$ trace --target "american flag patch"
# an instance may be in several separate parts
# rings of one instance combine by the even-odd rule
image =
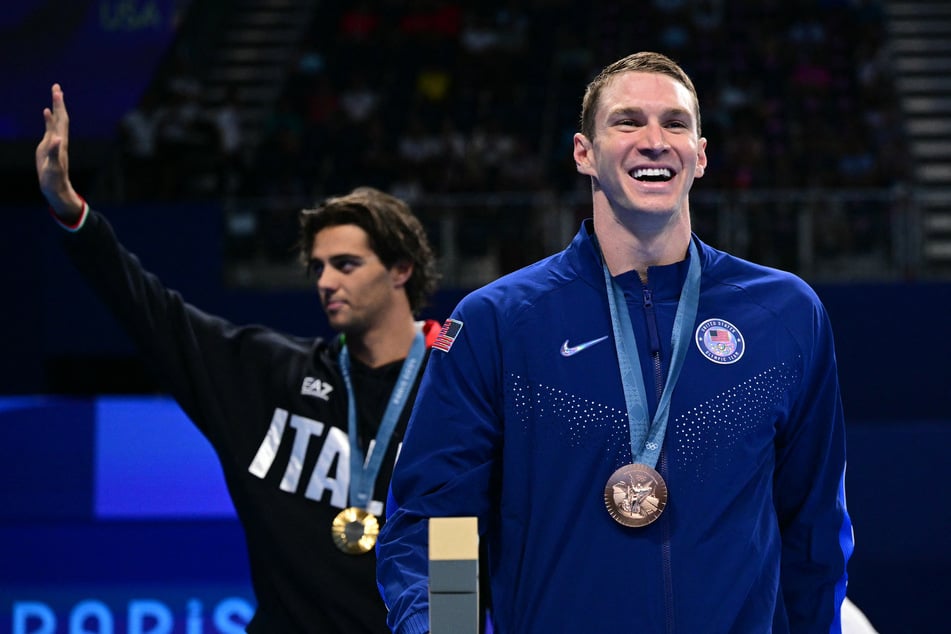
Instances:
[[[712,342],[726,343],[730,343],[730,334],[728,330],[722,329],[710,329],[710,338]]]
[[[432,346],[434,348],[448,353],[463,326],[463,322],[452,319],[446,319]]]

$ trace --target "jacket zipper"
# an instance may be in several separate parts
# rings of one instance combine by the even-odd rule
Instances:
[[[650,342],[650,353],[653,363],[656,394],[657,403],[659,401],[662,393],[664,380],[662,373],[661,350],[660,342],[651,290],[645,287],[643,291],[644,307],[647,318],[647,325]]]
[[[654,371],[656,404],[660,401],[664,387],[664,382],[660,342],[652,295],[652,291],[648,288],[643,288],[644,306],[650,344],[650,353]],[[663,526],[664,538],[662,545],[662,561],[664,594],[665,600],[666,628],[667,634],[674,634],[675,630],[674,621],[672,580],[670,524],[667,516],[661,516],[660,520]],[[662,449],[659,460],[658,470],[662,477],[666,478],[667,473],[666,454]]]

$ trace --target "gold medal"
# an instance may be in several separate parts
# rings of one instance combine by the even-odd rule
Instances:
[[[612,474],[605,487],[604,498],[608,512],[618,523],[631,527],[643,527],[655,521],[663,511],[667,503],[668,493],[666,484],[658,472],[644,464],[631,464],[620,468]]]
[[[335,545],[346,554],[357,555],[364,554],[372,550],[376,542],[379,531],[379,524],[376,516],[356,507],[349,507],[340,512],[333,520],[331,531]]]

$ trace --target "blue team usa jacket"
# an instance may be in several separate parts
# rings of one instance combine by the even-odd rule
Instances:
[[[831,327],[824,308],[812,290],[798,277],[741,260],[696,241],[702,268],[699,308],[680,378],[674,389],[665,441],[656,467],[668,485],[669,499],[663,514],[647,527],[624,527],[606,511],[604,487],[614,471],[632,461],[629,428],[600,256],[586,223],[566,250],[467,295],[454,312],[427,366],[392,483],[387,521],[378,547],[378,580],[395,632],[427,631],[427,517],[478,515],[481,538],[489,552],[480,574],[489,575],[494,629],[500,633],[629,631],[675,633],[837,632],[853,535],[844,497],[845,436]],[[671,330],[688,262],[650,269],[646,290],[634,271],[614,278],[624,288],[652,416],[671,356]],[[659,351],[660,372],[655,366],[651,348]]]

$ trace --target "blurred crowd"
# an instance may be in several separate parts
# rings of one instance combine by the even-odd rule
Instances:
[[[161,178],[144,177],[153,196],[172,197],[190,193],[236,191],[246,195],[297,194],[313,197],[367,183],[404,193],[536,190],[543,187],[563,191],[577,186],[569,153],[584,85],[605,62],[637,49],[657,49],[677,59],[693,77],[701,98],[704,135],[710,139],[707,187],[879,187],[904,178],[906,166],[898,111],[887,56],[880,3],[867,0],[652,0],[638,4],[634,13],[622,3],[580,3],[563,0],[460,2],[437,0],[322,3],[256,148],[244,148],[234,95],[208,112],[201,107],[201,68],[184,54],[177,57],[160,103],[151,91],[121,125],[126,154],[142,164],[161,156]],[[239,180],[212,183],[205,171],[223,161]],[[128,179],[142,180],[133,168]]]
[[[602,65],[634,50],[655,49],[675,58],[693,78],[701,99],[703,135],[708,138],[709,167],[701,185],[704,190],[755,190],[763,188],[883,188],[903,182],[909,165],[887,51],[881,2],[869,0],[647,0],[638,3],[486,0],[475,4],[442,0],[321,2],[302,46],[287,70],[283,91],[251,148],[243,143],[239,109],[232,94],[210,112],[201,109],[201,69],[183,55],[161,103],[147,99],[123,122],[127,197],[169,198],[230,195],[263,199],[276,210],[369,183],[411,200],[427,196],[479,192],[571,193],[589,186],[575,172],[570,152],[584,86]],[[274,245],[283,245],[296,228],[290,214],[273,232]],[[502,231],[495,216],[487,219],[487,231]]]

